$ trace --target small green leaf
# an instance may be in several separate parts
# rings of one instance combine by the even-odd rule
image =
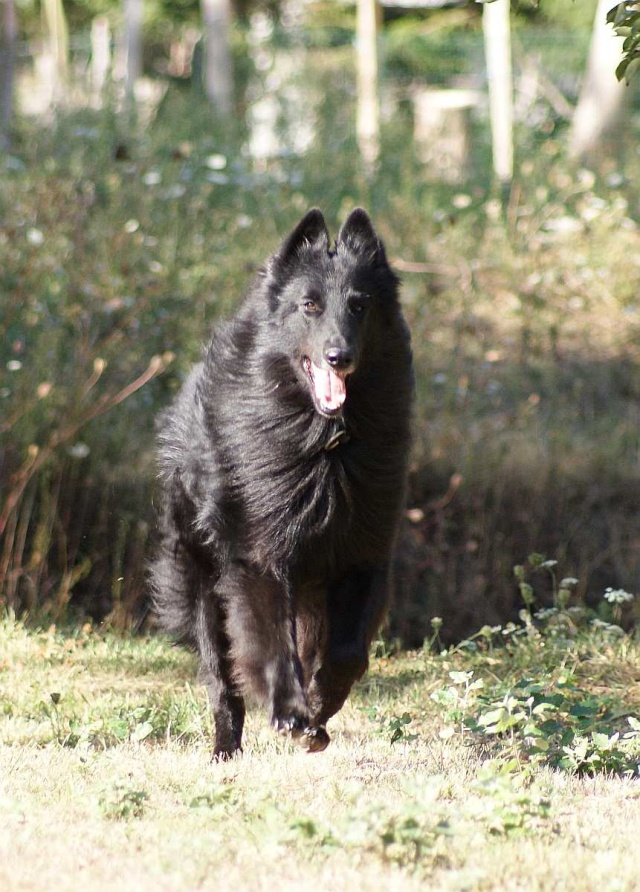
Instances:
[[[557,711],[557,707],[553,704],[548,702],[542,702],[533,707],[532,713],[537,716],[543,716],[549,712],[553,712]]]
[[[599,711],[596,706],[585,704],[575,704],[570,710],[568,714],[576,718],[589,718],[595,716]]]
[[[497,724],[503,717],[508,715],[508,713],[504,707],[500,707],[489,711],[479,717],[478,722],[481,726],[487,726]]]
[[[450,671],[449,676],[454,684],[465,684],[470,681],[473,675],[473,671]]]
[[[520,592],[522,596],[523,600],[528,607],[535,601],[534,592],[532,586],[528,583],[522,581],[519,585]]]
[[[612,745],[615,745],[614,737],[610,738],[607,734],[597,732],[593,732],[592,737],[593,744],[600,750],[606,751],[611,748]]]
[[[130,736],[130,739],[135,742],[140,742],[152,734],[154,729],[152,723],[147,721],[138,724],[133,730]]]

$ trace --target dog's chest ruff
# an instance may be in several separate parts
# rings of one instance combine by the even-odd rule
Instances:
[[[345,450],[350,440],[349,428],[342,417],[328,420],[315,416],[305,424],[309,438],[304,442],[300,430],[288,429],[285,423],[258,437],[247,438],[239,461],[235,460],[230,478],[234,480],[231,495],[241,522],[239,531],[247,561],[276,569],[294,565],[307,550],[333,552],[343,543],[351,528],[354,508],[354,488],[347,469],[348,460]]]

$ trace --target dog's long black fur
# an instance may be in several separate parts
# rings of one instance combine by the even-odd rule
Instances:
[[[163,416],[159,439],[163,493],[162,542],[152,573],[156,611],[164,627],[196,648],[215,718],[215,758],[227,759],[241,749],[245,694],[254,693],[267,703],[273,726],[311,751],[323,750],[329,742],[324,723],[341,708],[353,684],[367,669],[369,646],[384,617],[389,587],[390,562],[405,492],[413,383],[409,337],[398,303],[397,281],[367,214],[361,208],[351,212],[332,247],[322,213],[311,209],[262,270],[236,316],[218,327],[202,361],[193,371],[174,404]]]

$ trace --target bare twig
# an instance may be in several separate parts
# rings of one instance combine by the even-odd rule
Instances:
[[[2,535],[12,513],[18,504],[29,482],[51,456],[57,448],[73,439],[81,428],[91,421],[109,411],[121,403],[163,371],[173,359],[173,354],[167,353],[152,358],[147,368],[140,376],[113,395],[105,395],[87,410],[77,419],[64,428],[53,431],[47,444],[40,448],[35,445],[29,447],[27,459],[23,465],[13,476],[11,489],[0,514],[0,535]],[[95,370],[89,383],[95,378]]]

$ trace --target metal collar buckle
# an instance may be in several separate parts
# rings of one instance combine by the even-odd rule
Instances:
[[[324,451],[331,451],[337,447],[349,441],[350,438],[346,428],[345,421],[341,418],[334,421],[335,429],[324,446]]]

